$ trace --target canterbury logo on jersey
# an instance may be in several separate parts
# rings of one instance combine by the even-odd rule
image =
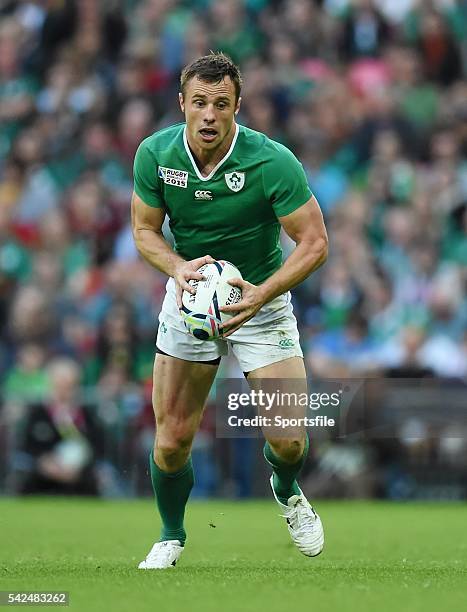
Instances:
[[[170,185],[178,187],[186,188],[188,180],[188,172],[180,170],[158,166],[158,176],[163,179],[164,183]]]
[[[212,192],[208,190],[196,190],[194,194],[195,198],[195,200],[212,200],[213,198]]]

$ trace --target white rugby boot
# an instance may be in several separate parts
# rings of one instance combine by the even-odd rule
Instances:
[[[174,567],[184,549],[179,540],[168,540],[170,541],[156,542],[146,557],[147,558],[138,564],[138,569],[165,569]]]
[[[318,514],[313,509],[300,488],[300,495],[293,495],[288,499],[287,506],[279,501],[273,487],[273,476],[271,476],[270,483],[276,501],[281,509],[281,514],[286,520],[289,532],[294,543],[302,554],[310,557],[314,557],[320,554],[324,547],[324,532],[321,520]]]

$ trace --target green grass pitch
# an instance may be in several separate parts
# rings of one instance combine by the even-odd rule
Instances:
[[[192,502],[187,514],[188,546],[176,568],[160,572],[136,571],[136,565],[145,556],[158,532],[158,522],[152,501],[113,501],[41,498],[22,500],[0,499],[0,590],[69,590],[71,609],[81,611],[217,612],[310,610],[314,611],[430,611],[467,609],[467,508],[461,504],[394,504],[371,502],[322,502],[317,505],[326,530],[325,552],[316,559],[304,558],[291,544],[286,528],[273,502]]]

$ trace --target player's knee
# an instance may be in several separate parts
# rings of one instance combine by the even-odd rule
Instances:
[[[185,465],[190,453],[192,440],[192,436],[187,434],[174,432],[173,434],[157,434],[156,437],[155,451],[156,457],[161,466],[173,471],[181,468]]]
[[[168,444],[156,446],[155,453],[155,459],[157,464],[162,470],[170,472],[175,472],[183,468],[187,461],[189,456],[190,450],[189,448],[176,446]]]
[[[303,455],[305,444],[305,439],[297,436],[293,438],[278,438],[269,440],[269,443],[274,453],[284,461],[292,464],[298,462]]]

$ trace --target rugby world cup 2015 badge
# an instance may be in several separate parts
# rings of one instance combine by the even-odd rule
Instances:
[[[236,192],[240,191],[243,187],[245,183],[245,172],[233,172],[231,173],[225,173],[225,179],[226,183],[230,190]]]
[[[188,172],[180,170],[164,167],[158,166],[158,176],[163,180],[165,184],[183,188],[187,188],[188,176]]]

